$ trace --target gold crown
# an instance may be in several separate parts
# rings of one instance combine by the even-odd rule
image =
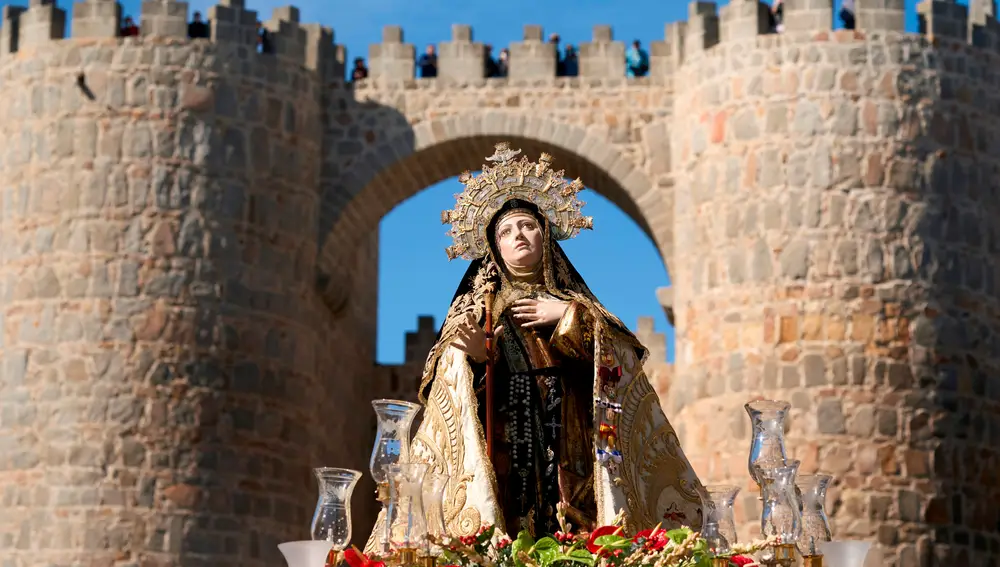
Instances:
[[[519,199],[533,203],[550,222],[551,236],[561,241],[576,236],[580,229],[593,229],[593,219],[582,215],[581,210],[584,204],[576,195],[585,188],[580,178],[567,183],[563,170],[555,171],[551,169],[552,157],[543,152],[536,164],[525,157],[515,161],[521,150],[512,150],[507,142],[497,143],[494,155],[486,158],[492,165],[483,165],[480,175],[473,177],[467,170],[458,177],[465,186],[464,192],[455,195],[456,208],[442,213],[442,223],[452,227],[448,233],[454,240],[454,244],[445,250],[450,260],[461,257],[471,260],[485,256],[489,249],[486,232],[488,224],[504,203],[512,199]]]

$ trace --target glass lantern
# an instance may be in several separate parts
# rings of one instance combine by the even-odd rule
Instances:
[[[428,555],[432,557],[440,556],[443,551],[440,543],[448,536],[444,512],[444,494],[451,477],[446,474],[432,471],[428,471],[424,476],[423,487],[423,505],[427,522],[427,531],[429,538]]]
[[[403,565],[413,564],[419,555],[427,555],[428,548],[427,531],[427,519],[423,504],[423,489],[424,477],[430,466],[420,463],[390,465],[386,470],[390,493],[390,497],[386,525],[386,536],[393,551],[399,553],[400,560]]]
[[[359,471],[340,468],[318,468],[313,470],[319,485],[319,495],[311,525],[312,540],[331,541],[333,550],[342,552],[349,545],[352,534],[351,501],[353,491],[362,475]]]
[[[757,477],[761,482],[763,509],[761,516],[761,532],[766,537],[778,536],[781,543],[774,548],[774,559],[777,564],[788,567],[795,563],[795,544],[802,532],[802,521],[800,503],[798,499],[795,483],[797,472],[800,462],[796,460],[785,462],[773,461],[759,461],[755,464]]]
[[[801,497],[802,525],[802,533],[798,540],[797,546],[806,563],[815,563],[810,558],[823,555],[818,547],[823,543],[831,541],[832,537],[829,522],[825,508],[826,492],[833,478],[828,475],[817,474],[798,476],[796,482]]]
[[[727,485],[710,485],[705,487],[708,494],[718,533],[731,546],[738,542],[734,514],[734,502],[740,490],[739,486]]]
[[[389,514],[388,505],[390,497],[387,468],[401,462],[405,462],[409,454],[410,432],[413,422],[421,407],[417,404],[399,400],[379,399],[371,402],[377,417],[377,432],[370,460],[370,471],[377,488],[377,498],[382,505],[381,516],[388,522]],[[390,552],[389,542],[383,534],[378,540],[378,552],[384,555]]]
[[[760,461],[766,461],[770,463],[786,461],[786,454],[784,434],[785,421],[791,406],[787,401],[759,400],[745,404],[745,408],[751,420],[752,434],[748,463],[749,474],[756,484],[761,485],[761,481],[757,476],[755,464]]]

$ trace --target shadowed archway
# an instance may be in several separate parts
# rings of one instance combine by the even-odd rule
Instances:
[[[554,168],[565,170],[566,177],[581,178],[586,185],[607,198],[632,218],[653,241],[665,259],[672,245],[672,212],[643,170],[610,144],[580,128],[563,123],[498,113],[486,113],[479,115],[459,115],[422,122],[406,133],[376,146],[371,150],[343,165],[344,183],[335,194],[324,195],[324,208],[320,223],[320,242],[318,266],[320,292],[331,309],[338,312],[348,299],[359,244],[376,229],[381,218],[397,205],[425,188],[455,176],[466,170],[477,170],[498,141],[507,141],[533,160],[543,151],[554,156]]]

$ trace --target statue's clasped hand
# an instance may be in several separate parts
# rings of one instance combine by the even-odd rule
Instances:
[[[481,363],[487,361],[486,342],[487,336],[485,331],[471,313],[467,313],[465,319],[457,328],[458,335],[452,343],[454,347],[466,353],[474,362]],[[499,325],[492,331],[492,335],[497,338],[502,332],[503,326]]]
[[[522,299],[514,302],[512,309],[514,318],[525,328],[555,325],[564,315],[569,306],[569,302],[553,300]]]

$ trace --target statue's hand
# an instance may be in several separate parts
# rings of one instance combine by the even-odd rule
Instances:
[[[514,318],[521,323],[521,327],[536,327],[554,325],[562,318],[571,303],[564,301],[528,299],[522,299],[515,302],[512,309]]]
[[[467,313],[466,318],[458,327],[458,335],[453,342],[452,345],[465,353],[477,363],[485,362],[487,358],[486,347],[486,333],[471,313]],[[499,336],[504,326],[498,325],[493,332],[494,336]]]

